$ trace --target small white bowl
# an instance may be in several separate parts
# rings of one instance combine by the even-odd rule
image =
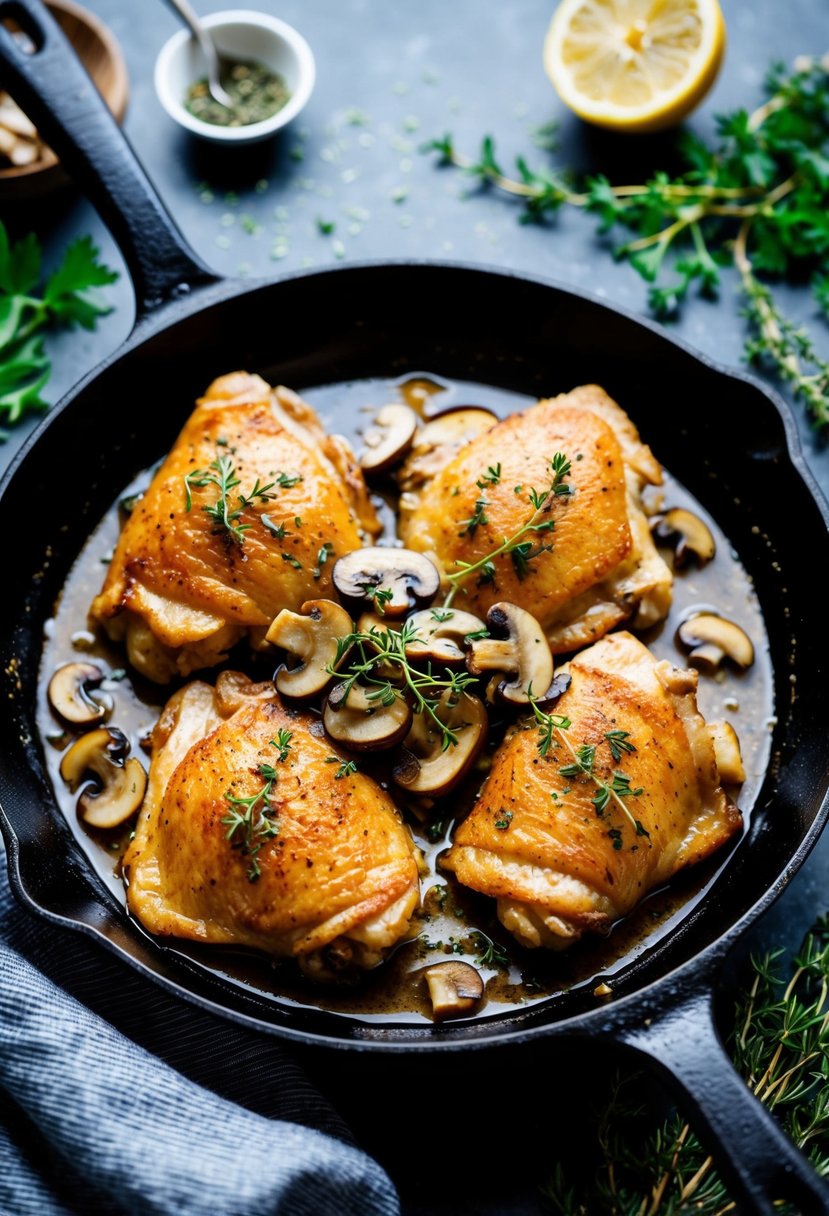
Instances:
[[[220,53],[230,58],[259,62],[283,77],[290,94],[288,102],[267,120],[238,127],[226,127],[205,122],[193,116],[185,107],[186,94],[192,84],[206,75],[206,63],[196,40],[187,29],[183,29],[170,38],[159,53],[155,66],[154,81],[158,98],[169,115],[181,126],[204,139],[218,143],[241,145],[254,143],[268,138],[298,115],[310,97],[315,81],[315,61],[308,43],[293,27],[270,15],[252,10],[220,11],[202,18],[203,25],[209,28]]]

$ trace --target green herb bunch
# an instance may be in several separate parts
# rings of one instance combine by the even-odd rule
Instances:
[[[810,930],[787,979],[781,973],[779,952],[753,961],[748,983],[737,1000],[729,1047],[734,1063],[755,1096],[778,1118],[785,1131],[821,1175],[829,1176],[829,919],[823,918]],[[658,1127],[643,1127],[636,1091],[641,1089],[636,1076],[614,1080],[610,1099],[594,1116],[596,1164],[586,1178],[576,1177],[565,1164],[559,1164],[542,1189],[552,1211],[562,1216],[709,1216],[718,1216],[737,1211],[705,1147],[680,1115],[672,1112]],[[794,1207],[781,1203],[779,1212],[792,1216]],[[640,1138],[632,1134],[632,1129],[642,1130]]]
[[[51,375],[51,363],[45,351],[42,330],[59,325],[94,329],[99,317],[111,311],[110,307],[96,298],[92,289],[113,283],[119,277],[116,272],[99,261],[99,254],[88,235],[73,241],[67,248],[62,262],[42,285],[42,252],[36,237],[31,233],[14,243],[10,241],[5,227],[0,220],[0,416],[10,425],[17,423],[29,412],[49,408],[41,393]],[[0,431],[0,440],[7,437]]]
[[[392,705],[398,697],[409,697],[415,713],[425,713],[440,737],[443,751],[458,744],[458,732],[447,726],[440,715],[440,698],[446,691],[452,699],[458,698],[477,678],[463,671],[455,671],[448,667],[434,671],[430,662],[421,670],[410,662],[405,649],[417,638],[417,630],[411,621],[405,621],[400,629],[379,629],[373,625],[366,631],[356,631],[338,640],[335,660],[328,669],[346,685],[345,700],[355,682],[367,687],[367,698],[379,707]],[[347,654],[349,658],[348,664],[340,668]]]
[[[722,267],[733,266],[738,272],[749,330],[745,347],[747,358],[781,378],[804,403],[815,425],[829,425],[829,363],[819,356],[807,331],[783,315],[774,299],[773,284],[782,278],[809,279],[818,308],[829,320],[829,59],[798,61],[792,73],[775,66],[766,79],[767,101],[752,113],[742,110],[717,118],[718,140],[712,146],[686,130],[678,137],[677,150],[685,165],[677,177],[660,171],[641,184],[612,184],[604,175],[592,176],[576,184],[565,170],[532,169],[522,156],[516,160],[517,177],[508,177],[497,161],[492,136],[484,137],[477,161],[456,151],[451,134],[427,143],[423,151],[434,151],[484,184],[492,184],[523,201],[525,220],[541,219],[571,205],[597,217],[602,234],[624,227],[635,235],[615,248],[616,257],[625,258],[651,286],[648,302],[662,319],[677,313],[692,287],[708,298],[719,294]]]

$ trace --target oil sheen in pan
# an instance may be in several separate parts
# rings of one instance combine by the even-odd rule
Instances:
[[[436,808],[430,822],[406,815],[427,860],[428,874],[422,879],[422,908],[413,922],[414,939],[397,948],[394,956],[352,988],[319,988],[301,979],[293,963],[274,963],[248,953],[165,938],[163,946],[235,986],[249,987],[282,1003],[321,1009],[368,1021],[414,1023],[430,1021],[423,967],[451,956],[468,960],[481,970],[487,990],[476,1019],[500,1015],[581,984],[596,985],[598,975],[612,987],[614,974],[665,935],[701,900],[727,857],[726,853],[680,875],[667,887],[652,893],[606,937],[586,940],[564,954],[519,950],[495,920],[493,902],[461,887],[439,868],[439,855],[447,847],[452,824]],[[135,756],[172,690],[159,688],[125,672],[123,651],[89,628],[86,609],[103,581],[105,564],[118,536],[120,515],[117,502],[90,538],[71,571],[53,619],[47,624],[38,694],[38,723],[47,767],[60,808],[97,875],[119,902],[125,903],[118,863],[129,833],[93,833],[83,826],[57,768],[68,738],[48,708],[45,691],[51,672],[64,663],[88,656],[112,674],[102,687],[115,702],[109,722],[126,732]],[[747,778],[737,800],[747,820],[769,763],[773,714],[773,678],[762,614],[750,579],[728,539],[706,511],[667,471],[655,506],[684,506],[708,522],[717,543],[716,558],[702,570],[693,565],[677,573],[670,617],[642,637],[658,657],[684,664],[673,638],[681,618],[706,607],[740,623],[754,642],[756,657],[753,667],[743,674],[730,669],[700,678],[699,705],[706,718],[727,718],[740,737]],[[449,383],[426,373],[404,381],[374,380],[324,386],[303,392],[329,430],[345,434],[359,449],[361,432],[382,404],[402,398],[427,417],[459,405],[483,405],[502,416],[533,403],[530,398],[493,387],[456,381]],[[227,664],[252,670],[249,657],[242,651]],[[393,513],[387,503],[381,512],[392,540]],[[142,474],[124,495],[146,486],[150,474]]]

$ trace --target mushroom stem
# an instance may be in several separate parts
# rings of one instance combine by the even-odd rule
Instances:
[[[139,808],[146,792],[147,775],[137,758],[125,759],[129,750],[129,742],[123,732],[114,728],[100,728],[80,736],[62,757],[59,773],[73,792],[87,775],[94,778],[98,788],[88,788],[81,793],[77,807],[80,817],[90,826],[106,829],[117,827],[126,822]]]
[[[488,638],[472,641],[467,659],[467,670],[475,676],[493,670],[512,676],[511,681],[505,678],[494,687],[499,699],[518,705],[527,705],[531,696],[543,696],[547,691],[553,678],[554,666],[549,644],[536,618],[525,610],[510,602],[499,602],[490,607],[487,616],[487,624],[492,629],[507,634],[504,639]]]

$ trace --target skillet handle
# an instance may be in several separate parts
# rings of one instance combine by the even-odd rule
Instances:
[[[720,1039],[714,1019],[714,984],[693,982],[685,990],[674,989],[663,1005],[648,1010],[647,1020],[615,1028],[616,1038],[629,1048],[672,1089],[712,1155],[741,1216],[774,1216],[779,1210],[774,1201],[790,1200],[802,1216],[829,1216],[829,1187],[751,1091],[735,1068]],[[694,1201],[689,1197],[689,1211]]]
[[[219,279],[191,250],[146,175],[130,145],[58,25],[41,0],[0,0],[0,75],[5,86],[34,123],[77,184],[85,190],[112,233],[125,258],[135,288],[137,320],[171,297]],[[29,48],[1,23],[6,20],[14,21],[34,46]]]

